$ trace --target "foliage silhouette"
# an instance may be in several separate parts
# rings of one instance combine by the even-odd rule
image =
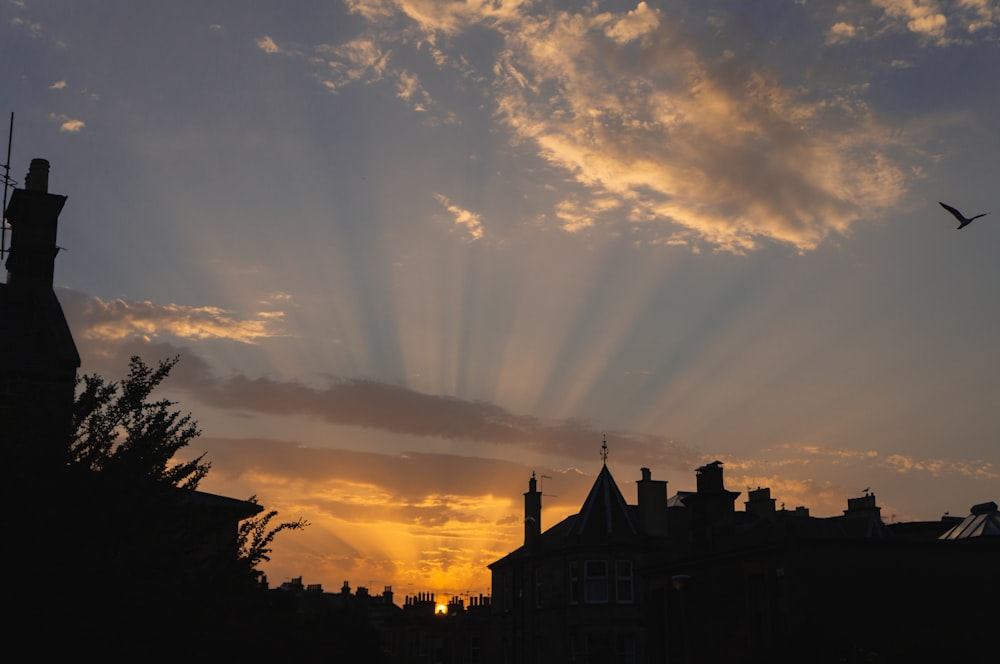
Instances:
[[[177,356],[163,360],[154,369],[137,356],[131,356],[128,377],[119,382],[108,381],[98,375],[85,375],[77,379],[77,392],[73,413],[73,435],[69,449],[69,465],[79,470],[93,471],[123,486],[134,487],[139,482],[186,490],[196,489],[211,467],[202,454],[189,461],[178,461],[176,455],[201,433],[191,414],[174,410],[176,403],[166,399],[151,400],[152,393],[167,377],[179,360]],[[271,525],[278,512],[272,510],[241,521],[237,533],[235,568],[245,579],[259,578],[258,564],[270,559],[271,545],[277,534],[286,530],[300,530],[309,524],[303,519]],[[251,496],[247,502],[258,505],[257,496]]]
[[[270,523],[278,513],[275,509],[242,521],[239,525],[237,539],[239,550],[239,560],[252,575],[260,562],[270,561],[271,544],[277,534],[284,530],[299,530],[310,524],[302,518],[292,522],[283,522],[271,528]],[[256,496],[249,497],[248,502],[258,504]]]
[[[176,404],[168,400],[149,401],[150,394],[167,376],[178,361],[178,357],[162,360],[154,370],[136,355],[130,359],[128,376],[119,383],[107,381],[98,375],[85,375],[77,380],[78,391],[73,410],[73,437],[69,450],[69,464],[91,470],[136,480],[144,478],[186,489],[195,489],[210,469],[203,454],[190,461],[176,462],[175,455],[201,433],[190,415],[171,410]]]

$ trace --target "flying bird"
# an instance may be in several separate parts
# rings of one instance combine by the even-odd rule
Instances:
[[[956,229],[960,229],[970,224],[973,220],[986,215],[990,212],[980,214],[967,218],[958,210],[951,206],[939,201],[939,204],[959,220],[960,224]]]

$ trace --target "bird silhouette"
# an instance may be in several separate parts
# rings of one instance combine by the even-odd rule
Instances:
[[[960,224],[956,229],[961,229],[969,224],[974,220],[985,215],[989,214],[989,212],[980,214],[967,218],[957,209],[951,206],[939,201],[939,204],[959,220]]]

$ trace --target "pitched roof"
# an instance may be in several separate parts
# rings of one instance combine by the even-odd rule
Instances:
[[[631,511],[606,465],[600,472],[568,534],[572,536],[585,537],[599,537],[613,535],[637,535],[638,531],[630,514]]]

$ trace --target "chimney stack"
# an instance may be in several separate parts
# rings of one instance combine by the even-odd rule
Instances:
[[[49,161],[37,158],[32,160],[25,181],[25,189],[14,189],[5,215],[11,228],[10,244],[7,261],[7,284],[12,287],[51,290],[53,285],[55,257],[59,250],[56,244],[56,234],[59,217],[67,197],[48,193]]]
[[[667,504],[667,482],[663,480],[652,480],[650,469],[643,467],[641,471],[641,480],[637,481],[637,487],[639,515],[644,534],[648,536],[667,536],[668,511]]]
[[[542,494],[537,490],[537,483],[534,471],[529,481],[529,491],[524,494],[524,531],[525,535],[524,540],[524,545],[530,549],[534,549],[540,539],[541,531],[541,498]]]

